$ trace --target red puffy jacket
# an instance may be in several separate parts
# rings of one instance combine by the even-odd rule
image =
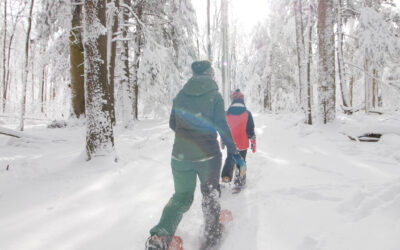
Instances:
[[[235,103],[230,106],[227,112],[226,118],[229,126],[231,130],[233,138],[237,147],[240,151],[245,150],[249,148],[249,138],[252,138],[254,135],[254,123],[251,112],[247,110],[244,104],[240,103]]]

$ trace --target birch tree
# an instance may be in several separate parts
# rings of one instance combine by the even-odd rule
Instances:
[[[110,111],[109,100],[110,96],[108,83],[107,64],[107,46],[106,13],[106,0],[86,0],[84,3],[84,40],[83,42],[85,55],[85,99],[86,115],[87,119],[86,124],[87,129],[86,136],[86,145],[87,159],[89,160],[96,156],[111,154],[114,150],[114,137]]]

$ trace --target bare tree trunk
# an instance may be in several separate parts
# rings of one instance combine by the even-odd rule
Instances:
[[[175,0],[173,3],[172,18],[171,23],[172,23],[171,27],[170,32],[172,40],[172,44],[175,54],[173,57],[175,66],[178,70],[180,67],[179,63],[180,51],[180,40],[178,28],[177,26],[179,25],[174,19],[176,18],[178,11],[180,7],[177,4]],[[166,33],[170,31],[169,30],[166,30]]]
[[[28,25],[25,44],[25,58],[23,76],[23,83],[22,94],[21,105],[20,124],[19,128],[22,132],[24,129],[24,120],[26,109],[26,99],[27,85],[27,81],[29,70],[29,54],[30,36],[32,24],[32,15],[34,3],[34,0],[31,0],[30,5],[28,20]]]
[[[294,3],[294,10],[295,14],[297,54],[298,63],[299,85],[299,101],[301,109],[304,111],[306,124],[312,124],[311,101],[311,79],[310,75],[311,65],[311,59],[312,47],[311,49],[312,41],[312,31],[311,16],[308,17],[308,34],[309,32],[307,47],[308,45],[310,50],[306,51],[306,47],[304,27],[303,18],[303,8],[301,0],[296,0]]]
[[[34,76],[35,68],[34,64],[30,58],[30,69],[29,71],[31,79],[30,88],[31,86],[31,102],[29,106],[33,106],[34,105],[35,97],[35,78]],[[30,49],[31,53],[30,57],[32,58],[35,58],[35,48],[32,48],[32,43],[30,43]],[[34,108],[30,111],[35,111],[35,108]]]
[[[10,87],[10,69],[11,53],[11,49],[12,43],[14,36],[15,29],[16,25],[15,24],[13,31],[11,35],[8,43],[7,56],[6,70],[5,85],[5,92],[3,93],[4,95],[4,100],[7,100],[8,96],[8,92]],[[3,112],[5,112],[6,102],[3,102]]]
[[[81,21],[82,17],[82,7],[78,4],[81,0],[73,0],[74,2],[72,16],[72,26],[70,34],[70,66],[71,84],[72,106],[72,111],[75,116],[79,118],[80,116],[85,114],[85,100],[84,77],[84,50],[82,42],[82,25]]]
[[[264,108],[270,111],[272,111],[272,78],[273,74],[271,72],[271,68],[273,64],[273,53],[272,49],[271,49],[269,57],[269,67],[270,69],[268,74],[268,78],[266,91],[265,96],[266,100],[264,103]],[[273,49],[273,46],[272,47]]]
[[[207,45],[208,59],[211,63],[212,61],[212,54],[211,45],[210,28],[210,9],[211,7],[210,0],[207,0]]]
[[[304,112],[304,94],[305,94],[303,90],[305,83],[305,64],[304,66],[305,53],[304,48],[305,50],[304,41],[304,36],[303,38],[304,32],[302,16],[302,7],[301,0],[297,0],[293,2],[295,15],[296,37],[296,46],[298,66],[299,84],[299,101],[300,107]]]
[[[367,51],[365,51],[364,68],[364,78],[365,96],[365,112],[367,113],[371,110],[372,100],[371,102],[372,90],[371,92],[372,86],[372,80],[370,76],[370,63],[368,58],[367,57]]]
[[[138,20],[137,19],[136,26],[135,48],[134,54],[135,56],[133,68],[134,68],[133,77],[133,86],[132,84],[133,92],[133,98],[132,102],[134,115],[134,119],[138,119],[138,108],[139,86],[139,78],[138,74],[139,70],[141,57],[144,44],[143,37],[142,21],[143,13],[143,2],[140,2],[137,6],[136,12]]]
[[[17,25],[19,21],[22,17],[22,15],[25,9],[27,2],[24,2],[23,4],[16,15],[15,14],[15,19],[12,19],[12,27],[9,38],[7,48],[7,54],[3,56],[7,57],[5,71],[6,72],[5,79],[5,89],[3,93],[3,99],[7,101],[8,96],[8,92],[10,88],[10,70],[11,52],[11,48],[13,41],[14,36],[17,28]],[[3,112],[5,112],[6,102],[3,102]]]
[[[230,65],[228,53],[229,50],[228,45],[228,4],[226,0],[222,0],[222,4],[221,8],[222,14],[222,63],[221,67],[222,79],[222,88],[223,96],[226,108],[229,105],[230,87],[229,71]]]
[[[2,100],[3,112],[5,112],[6,92],[6,62],[6,55],[7,35],[7,1],[8,0],[4,1],[4,25],[3,44],[3,62],[2,69],[3,67],[2,74]]]
[[[113,3],[113,5],[109,8],[113,8],[110,12],[112,16],[110,19],[111,23],[111,28],[109,38],[110,39],[108,42],[110,45],[110,52],[108,64],[109,76],[110,106],[111,110],[110,111],[111,116],[111,120],[114,126],[116,124],[115,111],[115,101],[114,97],[115,81],[115,77],[116,55],[116,41],[114,41],[115,35],[117,33],[118,29],[118,16],[119,4],[119,0],[112,0]],[[111,0],[107,0],[110,2]]]
[[[45,74],[45,68],[43,67],[40,77],[40,85],[39,94],[39,98],[41,102],[41,113],[44,113],[45,99],[45,85],[46,81]]]
[[[341,90],[343,105],[345,108],[345,113],[350,114],[351,114],[351,110],[347,109],[351,107],[348,87],[347,88],[345,69],[344,65],[343,48],[343,42],[342,21],[342,17],[341,13],[342,7],[341,0],[337,0],[337,53],[338,63],[339,79]]]
[[[311,76],[312,54],[312,32],[313,28],[311,23],[309,23],[309,33],[308,48],[307,67],[307,98],[306,117],[307,121],[306,122],[307,124],[312,125],[313,121],[312,120],[312,95]],[[308,21],[311,22],[311,20]]]
[[[318,27],[319,49],[319,57],[320,61],[319,74],[319,107],[323,122],[325,124],[334,120],[336,115],[335,84],[335,47],[334,30],[333,0],[319,0],[318,9]]]
[[[380,94],[379,87],[379,81],[376,79],[379,79],[379,70],[375,69],[373,69],[373,76],[374,78],[372,80],[372,107],[375,108],[380,107],[382,103],[382,98]]]
[[[42,58],[40,61],[39,70],[39,89],[38,89],[40,105],[40,110],[45,116],[45,102],[44,91],[46,83],[46,68],[47,62],[46,58]],[[43,38],[47,38],[45,39],[41,39],[40,42],[40,53],[41,55],[45,55],[48,42],[50,35],[49,31],[45,31],[43,34]],[[50,28],[50,16],[46,14],[44,21],[45,26],[40,29],[42,30],[46,30]],[[48,1],[44,1],[45,5],[44,7],[46,12],[44,13],[49,13],[54,4],[55,3],[51,4],[52,1],[46,0]],[[83,79],[82,81],[82,87],[83,85]],[[84,106],[84,101],[82,105]],[[82,74],[83,76],[83,72],[82,70]],[[71,36],[71,31],[70,34]]]
[[[131,83],[131,75],[129,61],[129,53],[130,55],[129,49],[128,32],[129,32],[128,28],[127,23],[129,19],[129,10],[125,7],[129,5],[128,0],[123,0],[124,5],[126,5],[122,10],[122,20],[121,29],[122,37],[121,60],[123,61],[122,66],[122,75],[120,83],[123,98],[122,102],[123,106],[123,123],[125,127],[129,127],[131,122],[135,119],[135,115],[133,111],[134,93]],[[127,95],[127,100],[124,99],[125,95]]]
[[[96,156],[109,154],[114,152],[114,138],[109,103],[109,94],[107,63],[107,46],[106,23],[106,0],[86,0],[84,3],[84,33],[85,37],[84,41],[85,61],[85,69],[86,111],[87,123],[86,145],[87,159],[89,160]]]
[[[350,79],[350,105],[353,106],[353,97],[354,81],[354,76],[352,75]]]

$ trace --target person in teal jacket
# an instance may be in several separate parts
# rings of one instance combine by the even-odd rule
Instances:
[[[199,178],[203,197],[202,204],[205,226],[202,249],[210,249],[218,243],[223,229],[219,221],[220,207],[219,200],[219,174],[221,169],[222,157],[217,138],[217,133],[222,137],[227,147],[228,152],[236,156],[236,160],[244,163],[237,150],[229,127],[226,120],[223,99],[214,80],[214,72],[209,61],[196,61],[191,66],[193,75],[174,99],[169,122],[169,126],[175,133],[175,138],[173,146],[171,163],[175,192],[164,208],[161,218],[158,224],[150,230],[150,236],[146,243],[147,249],[167,250],[184,213],[188,211],[193,201],[197,177]]]

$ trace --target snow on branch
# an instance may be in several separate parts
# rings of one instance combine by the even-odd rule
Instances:
[[[365,76],[369,77],[375,80],[385,84],[394,88],[398,91],[400,92],[400,86],[397,85],[392,82],[387,82],[380,80],[382,79],[377,78],[374,76],[369,74],[362,68],[354,64],[348,62],[344,62],[344,64],[351,66],[361,71],[365,74]]]
[[[147,38],[146,33],[148,34],[152,34],[151,33],[145,24],[146,23],[143,23],[131,7],[123,3],[120,3],[120,7],[126,8],[132,15],[136,20],[143,30],[144,31],[142,35],[143,35],[144,39],[147,40],[152,43],[152,44],[160,49],[165,48],[160,44],[155,41],[156,40],[149,39],[145,39]],[[128,24],[130,24],[129,21]]]

